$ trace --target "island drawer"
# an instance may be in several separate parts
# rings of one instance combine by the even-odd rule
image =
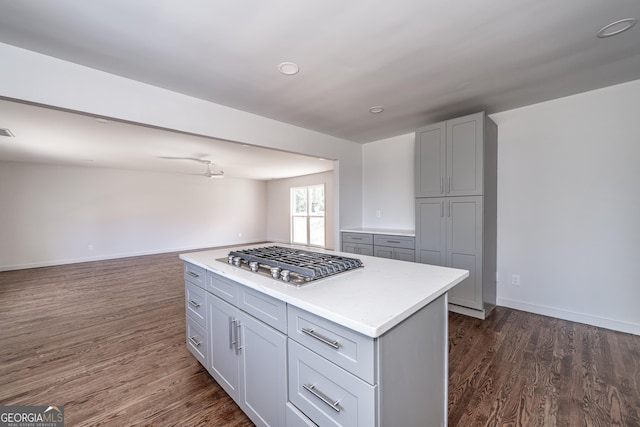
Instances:
[[[374,426],[376,415],[376,397],[377,387],[370,385],[353,375],[299,344],[289,340],[288,354],[289,358],[289,400],[307,416],[310,420],[319,425],[325,425],[355,427]]]
[[[208,274],[208,282],[207,289],[208,291],[233,305],[238,306],[238,291],[239,285],[235,282],[220,275],[209,271]]]
[[[342,241],[348,243],[353,243],[366,244],[373,245],[373,234],[357,233],[350,233],[344,232],[346,233],[342,233]]]
[[[206,279],[206,270],[203,268],[187,262],[184,262],[184,278],[188,281],[194,283],[200,287],[204,289],[206,285],[205,281]]]
[[[238,307],[249,314],[283,333],[287,334],[287,307],[286,303],[282,301],[242,285],[237,285],[239,289],[239,300]]]
[[[288,333],[289,337],[371,384],[375,384],[374,357],[375,340],[352,330],[293,306],[288,305]]]
[[[185,281],[185,310],[187,314],[191,318],[197,323],[204,328],[206,327],[206,291],[200,288],[190,281]]]
[[[415,237],[404,236],[382,235],[374,235],[374,246],[382,246],[398,248],[409,249],[415,249]]]
[[[205,368],[207,365],[207,335],[204,328],[197,323],[192,317],[186,317],[186,328],[187,336],[186,340],[188,349]]]

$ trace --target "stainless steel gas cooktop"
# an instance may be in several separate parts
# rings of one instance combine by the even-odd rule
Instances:
[[[246,267],[253,272],[271,276],[272,278],[298,285],[365,266],[360,259],[352,258],[293,248],[276,246],[264,247],[230,251],[226,259],[219,259],[218,261],[226,262],[240,268]]]

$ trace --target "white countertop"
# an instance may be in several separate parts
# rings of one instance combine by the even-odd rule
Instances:
[[[342,229],[339,231],[344,232],[358,233],[375,234],[391,235],[400,236],[404,236],[415,237],[415,230],[405,229],[376,228],[366,227],[359,227],[357,228],[348,228]]]
[[[215,260],[219,258],[226,258],[230,248],[180,254],[180,258],[290,304],[371,337],[379,337],[411,315],[446,292],[469,275],[468,271],[410,262],[309,248],[300,247],[301,249],[334,254],[361,259],[365,267],[310,282],[299,287]],[[278,246],[299,247],[285,244],[277,244]],[[266,246],[262,244],[246,247],[255,247]]]

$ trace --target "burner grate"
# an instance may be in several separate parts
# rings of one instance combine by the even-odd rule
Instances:
[[[274,246],[246,249],[229,252],[229,256],[236,256],[241,258],[247,262],[255,262],[272,267],[278,267],[284,270],[288,270],[305,278],[305,280],[313,280],[347,271],[356,268],[363,267],[363,263],[359,259],[297,249]]]

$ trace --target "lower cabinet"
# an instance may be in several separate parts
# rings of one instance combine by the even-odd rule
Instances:
[[[287,365],[286,336],[234,306],[211,294],[207,294],[207,312],[209,336],[209,359],[207,370],[257,426],[285,426],[287,394]]]
[[[400,260],[414,262],[415,260],[415,238],[408,236],[401,236],[363,233],[342,232],[342,251],[357,254]]]
[[[441,296],[378,338],[372,338],[211,272],[207,270],[206,281],[186,277],[185,298],[188,349],[257,426],[308,427],[319,426],[368,427],[446,425],[447,409],[446,366],[448,350],[447,343],[447,295]]]
[[[469,276],[449,291],[449,300],[452,310],[482,318],[495,304],[495,280],[490,279],[495,269],[495,258],[490,256],[490,252],[485,253],[483,243],[491,240],[483,238],[485,227],[483,211],[483,198],[479,196],[464,197],[420,198],[416,200],[417,250],[417,262],[469,270]]]

